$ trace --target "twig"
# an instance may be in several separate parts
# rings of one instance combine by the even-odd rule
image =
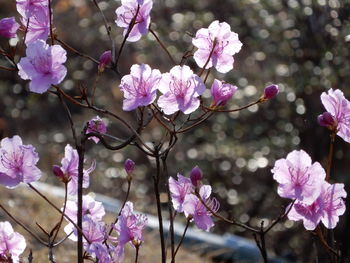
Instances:
[[[182,242],[183,242],[188,228],[190,223],[190,219],[187,219],[187,221],[183,234],[179,243],[175,251],[173,257],[172,255],[172,259],[171,263],[175,263],[175,259],[176,255],[179,250],[180,246],[181,248]]]
[[[176,65],[177,64],[176,62],[168,50],[162,42],[157,35],[151,28],[151,27],[150,25],[149,30],[154,37],[155,37],[157,41],[165,52],[166,52],[168,56],[172,63]]]

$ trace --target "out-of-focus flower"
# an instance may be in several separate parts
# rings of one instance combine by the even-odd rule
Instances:
[[[273,84],[271,85],[270,85],[266,87],[265,86],[263,98],[266,100],[274,98],[278,93],[279,91],[279,87],[277,85]]]
[[[203,175],[202,170],[197,166],[195,166],[191,171],[190,175],[190,179],[192,183],[192,185],[196,187],[199,186],[201,179],[202,181]]]
[[[194,187],[192,183],[190,178],[185,177],[178,173],[177,175],[177,179],[176,181],[173,177],[169,177],[169,181],[168,182],[172,201],[174,209],[179,212],[183,212],[183,205],[185,201],[185,197],[190,194],[194,191]]]
[[[161,74],[159,70],[155,69],[152,70],[150,66],[146,64],[139,65],[135,64],[131,68],[131,73],[123,77],[121,81],[120,88],[124,93],[123,110],[130,111],[135,109],[140,106],[146,106],[152,103],[156,98],[156,92],[158,88],[158,84],[161,78]]]
[[[147,217],[143,215],[137,215],[133,213],[133,204],[130,202],[126,202],[126,203],[119,218],[117,223],[114,227],[118,234],[119,234],[118,239],[118,244],[116,250],[117,258],[117,262],[122,262],[124,255],[124,248],[127,243],[129,243],[134,246],[140,246],[144,239],[142,232],[146,225],[147,221]]]
[[[215,106],[223,106],[230,100],[237,89],[237,87],[228,83],[214,79],[214,81],[211,88],[211,93],[213,98],[213,102],[212,105]]]
[[[87,134],[92,132],[97,133],[101,133],[103,134],[107,132],[107,130],[105,122],[98,116],[96,116],[88,122],[88,126],[86,132]],[[95,136],[87,138],[92,140],[96,143],[98,143],[100,139],[97,137]]]
[[[21,15],[22,17],[27,18],[31,17],[39,11],[37,10],[46,9],[48,8],[48,0],[17,0],[16,3],[17,3],[16,6],[17,10]]]
[[[335,228],[339,220],[339,216],[344,214],[346,209],[345,204],[342,198],[346,198],[347,194],[344,189],[344,184],[334,184],[332,185],[324,181],[321,186],[321,190],[320,194],[316,200],[311,204],[306,204],[300,201],[296,201],[288,214],[288,219],[296,221],[303,220],[304,227],[308,230],[314,230],[321,220],[323,224],[324,224],[326,228],[331,229]]]
[[[150,14],[153,4],[153,0],[121,0],[122,6],[116,9],[117,20],[115,20],[117,26],[124,28],[123,36],[127,36],[126,35],[133,20],[134,20],[134,24],[131,30],[127,39],[128,41],[133,42],[138,41],[141,37],[143,35],[147,34],[150,23]],[[137,13],[136,20],[133,19]]]
[[[286,159],[280,159],[276,161],[273,170],[272,168],[273,177],[279,184],[278,189],[278,193],[281,197],[299,200],[307,204],[313,203],[320,193],[322,184],[325,180],[326,174],[321,165],[317,162],[313,163],[309,155],[305,151],[301,150],[299,151],[294,151],[288,154]]]
[[[347,142],[350,143],[350,101],[345,98],[343,92],[337,89],[336,90],[330,89],[327,94],[325,91],[321,95],[321,100],[323,104],[327,111],[331,114],[334,119],[334,125],[336,129],[338,135]]]
[[[39,159],[38,155],[35,149],[32,145],[23,145],[20,137],[16,135],[12,138],[5,138],[1,140],[0,157],[0,184],[4,185],[9,188],[15,188],[20,182],[29,183],[39,180],[41,176],[41,171],[36,165]]]
[[[4,222],[0,222],[0,259],[4,260],[6,260],[1,262],[9,262],[18,263],[19,261],[19,255],[21,255],[24,251],[26,247],[26,242],[24,237],[20,234],[14,231],[10,223],[6,221]]]
[[[14,17],[10,17],[8,18],[4,18],[0,20],[0,36],[2,36],[8,38],[15,38],[16,36],[17,31],[20,26],[16,21]]]
[[[108,246],[102,243],[94,243],[90,245],[87,251],[94,256],[95,256],[99,263],[114,263],[116,262],[112,259],[114,258],[113,256],[115,248],[110,244],[108,244]],[[112,258],[111,256],[112,254]]]
[[[185,215],[193,219],[197,227],[203,230],[208,231],[215,225],[211,217],[212,213],[208,211],[208,210],[195,194],[190,194],[186,196],[183,208]],[[210,199],[211,191],[211,186],[207,185],[202,185],[199,191],[199,194],[204,203],[214,212],[217,212],[220,206],[219,202],[214,198]]]
[[[103,72],[106,66],[111,63],[112,59],[112,54],[111,50],[110,50],[103,52],[99,59],[99,67],[98,65],[99,72]]]
[[[69,182],[68,183],[68,192],[70,195],[74,195],[77,193],[78,183],[78,176],[79,158],[77,150],[72,148],[68,143],[65,148],[65,155],[63,159],[61,161],[61,166],[60,168],[63,173],[65,177],[70,178]],[[96,162],[93,162],[91,166],[91,167],[86,170],[84,168],[83,175],[83,188],[87,188],[89,185],[89,177],[90,173],[94,170],[96,166]]]
[[[49,15],[48,10],[47,8],[38,8],[35,13],[31,16],[27,18],[22,17],[21,22],[25,29],[26,27],[26,35],[25,42],[28,47],[28,44],[36,42],[37,40],[41,40],[46,41],[48,37],[50,29]]]
[[[58,84],[65,78],[67,71],[66,67],[62,64],[66,61],[66,52],[61,46],[57,45],[50,46],[42,40],[35,41],[37,42],[29,44],[26,50],[26,57],[22,58],[18,64],[19,71],[18,73],[21,78],[27,80],[27,79],[31,80],[29,87],[30,91],[37,93],[41,93],[45,92],[50,88],[51,84]]]
[[[132,174],[135,168],[135,162],[130,159],[127,159],[124,163],[124,168],[127,174],[130,175]]]
[[[189,67],[185,65],[186,66],[176,66],[171,69],[169,73],[163,74],[159,85],[159,89],[163,94],[158,100],[158,104],[165,114],[172,114],[180,110],[181,111],[186,114],[189,114],[193,112],[198,108],[200,104],[200,100],[198,98],[205,90],[205,86],[203,82],[197,75],[193,74],[193,71]]]
[[[233,65],[234,61],[233,55],[239,52],[242,46],[242,44],[238,38],[238,34],[231,31],[230,25],[225,22],[220,23],[216,20],[211,23],[208,28],[203,28],[198,30],[195,37],[192,41],[193,45],[199,49],[194,53],[194,58],[198,66],[202,68],[205,66],[206,69],[211,68],[213,65],[220,73],[226,73],[233,69]]]

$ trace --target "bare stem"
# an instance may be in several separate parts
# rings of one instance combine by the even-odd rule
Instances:
[[[332,162],[334,150],[334,145],[336,133],[337,132],[332,130],[331,132],[330,139],[329,151],[327,161],[326,179],[324,179],[328,182],[330,181],[331,173]]]
[[[64,216],[66,210],[67,198],[67,183],[65,183],[65,192],[64,203],[62,212],[60,220],[56,231],[54,236],[52,240],[52,243],[53,245],[57,237],[59,231],[61,227],[63,222]]]
[[[157,41],[160,45],[164,51],[165,51],[172,63],[176,65],[177,64],[176,62],[166,47],[162,42],[155,32],[150,28],[152,27],[149,27],[149,30],[154,37],[155,37]]]
[[[179,243],[175,251],[173,257],[172,255],[172,259],[171,263],[175,263],[175,259],[176,255],[180,248],[183,242],[188,228],[190,223],[190,219],[188,219],[186,223],[186,224],[183,234]]]

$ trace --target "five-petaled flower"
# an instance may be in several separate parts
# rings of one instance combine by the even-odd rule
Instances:
[[[37,93],[41,93],[45,92],[50,88],[51,84],[58,84],[65,78],[67,71],[66,67],[62,65],[66,60],[66,52],[61,46],[57,45],[50,46],[42,40],[35,41],[37,42],[29,44],[26,50],[26,57],[22,58],[18,64],[19,71],[18,73],[22,79],[28,80],[27,79],[31,80],[29,87],[30,91]]]
[[[172,201],[174,209],[178,212],[183,212],[183,205],[185,201],[185,197],[190,194],[194,191],[194,187],[192,183],[190,178],[185,177],[178,173],[177,175],[177,179],[176,181],[173,177],[169,177],[169,179],[168,183]]]
[[[124,93],[123,110],[130,111],[135,109],[140,106],[146,106],[154,102],[156,98],[156,93],[159,82],[161,78],[161,74],[159,70],[155,69],[152,70],[150,66],[146,64],[139,65],[135,64],[131,68],[131,73],[123,77],[119,86],[121,90]]]
[[[194,53],[194,58],[198,66],[202,68],[204,67],[207,69],[213,66],[221,73],[226,73],[233,69],[233,65],[234,61],[233,55],[239,52],[242,46],[242,44],[238,38],[238,34],[231,31],[230,25],[225,22],[220,23],[216,20],[211,23],[207,29],[203,28],[198,30],[195,37],[192,41],[193,45],[199,49]]]
[[[223,106],[230,100],[237,89],[237,87],[228,83],[214,79],[211,89],[211,93],[213,98],[212,106]]]
[[[350,101],[345,98],[343,92],[337,89],[336,90],[330,89],[327,93],[323,92],[321,95],[321,100],[328,113],[330,113],[333,118],[333,124],[338,136],[339,136],[347,142],[350,143]]]
[[[46,0],[17,0],[16,3],[16,8],[23,18],[27,19],[31,17],[37,13],[38,11],[39,10],[48,8],[48,1]]]
[[[12,138],[5,138],[1,140],[0,157],[0,184],[4,185],[9,188],[13,188],[22,182],[26,183],[30,183],[38,180],[41,176],[41,172],[36,165],[39,159],[38,155],[35,149],[32,145],[23,145],[20,137],[16,135]]]
[[[123,36],[125,36],[129,32],[127,40],[132,42],[138,41],[141,37],[143,35],[148,33],[148,29],[150,24],[150,14],[153,4],[153,0],[121,0],[122,6],[116,9],[117,18],[116,22],[117,26],[124,28]]]
[[[281,197],[299,200],[307,204],[310,204],[319,196],[321,189],[320,185],[325,181],[326,174],[322,166],[317,162],[313,163],[310,157],[304,150],[297,151],[295,150],[287,155],[287,159],[281,159],[277,160],[273,169],[272,168],[273,177],[279,184],[278,189],[278,193]]]
[[[19,255],[23,253],[26,247],[26,242],[23,236],[20,234],[14,231],[10,223],[6,221],[4,222],[0,222],[0,261],[3,262],[9,262],[18,263],[19,261]]]
[[[161,80],[159,86],[159,90],[164,94],[158,98],[158,104],[165,114],[169,115],[174,113],[180,110],[181,111],[186,114],[189,114],[193,112],[199,107],[200,103],[199,96],[203,94],[205,90],[205,86],[201,78],[194,74],[192,70],[188,66],[175,66],[171,69],[169,73],[164,73]]]
[[[8,38],[15,38],[16,36],[17,31],[20,26],[19,25],[16,21],[14,17],[7,17],[9,18],[4,18],[0,20],[0,36],[2,36]]]

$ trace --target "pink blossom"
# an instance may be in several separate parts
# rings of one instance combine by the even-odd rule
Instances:
[[[105,122],[98,116],[96,116],[88,122],[88,126],[86,132],[87,134],[92,132],[95,133],[99,133],[103,134],[107,132],[107,130]],[[87,138],[92,140],[96,143],[98,143],[100,139],[97,137],[96,138],[95,136]]]
[[[39,9],[47,9],[48,7],[48,0],[19,0],[15,1],[17,2],[16,6],[17,10],[21,15],[21,16],[25,18],[25,19],[30,17],[34,15]]]
[[[115,248],[110,244],[108,244],[108,247],[105,245],[101,243],[94,243],[90,245],[87,251],[98,259],[98,263],[114,263],[116,262],[112,259],[114,252]]]
[[[156,93],[159,82],[161,78],[161,74],[159,70],[156,69],[152,70],[149,65],[145,64],[138,65],[134,64],[131,68],[131,73],[123,77],[121,81],[120,88],[124,93],[123,110],[130,111],[135,109],[140,106],[146,106],[152,103],[156,98]]]
[[[27,79],[31,80],[29,87],[30,91],[37,93],[41,93],[45,92],[50,88],[51,84],[58,84],[65,78],[67,71],[66,67],[62,65],[66,60],[66,52],[61,46],[57,45],[50,46],[41,40],[36,41],[36,42],[29,44],[26,50],[26,57],[22,58],[18,64],[19,71],[18,73],[21,78],[27,80]]]
[[[68,183],[68,193],[71,195],[76,195],[78,186],[78,176],[79,158],[77,150],[72,148],[68,143],[65,148],[65,155],[63,159],[61,161],[61,166],[60,168],[66,178],[70,178],[69,182]],[[94,170],[96,166],[96,162],[93,162],[91,166],[91,167],[86,170],[84,168],[83,175],[83,188],[87,188],[89,185],[89,177],[90,173]]]
[[[326,228],[331,229],[335,228],[339,220],[339,216],[344,214],[346,209],[345,204],[342,198],[346,198],[347,194],[344,189],[344,184],[334,184],[332,185],[324,181],[321,186],[321,190],[320,194],[316,200],[311,204],[306,204],[297,200],[288,214],[288,219],[296,221],[303,220],[304,227],[308,230],[314,230],[320,221],[324,224]]]
[[[321,95],[321,100],[323,104],[327,111],[332,115],[335,120],[335,127],[338,135],[347,142],[350,143],[350,101],[345,98],[343,92],[337,89],[336,90],[330,89],[327,94],[325,91]]]
[[[12,138],[5,138],[1,140],[0,157],[0,184],[4,185],[9,188],[15,188],[20,182],[29,183],[39,180],[41,176],[41,172],[36,165],[39,159],[38,155],[35,149],[32,145],[23,145],[20,137],[16,135]]]
[[[211,217],[212,214],[208,210],[199,199],[196,195],[192,194],[187,194],[185,200],[183,208],[186,217],[192,217],[197,227],[203,230],[208,231],[215,225]],[[220,205],[218,201],[214,198],[210,199],[211,191],[211,186],[207,185],[202,185],[199,191],[200,197],[213,212],[217,212]]]
[[[190,179],[190,178],[185,177],[178,173],[177,175],[177,179],[176,181],[173,177],[169,177],[169,181],[168,182],[172,201],[174,209],[179,212],[183,212],[183,206],[185,201],[185,197],[190,194],[194,192],[194,187]]]
[[[142,232],[146,225],[147,221],[147,217],[143,215],[137,215],[133,213],[133,204],[130,202],[126,202],[126,203],[119,218],[117,223],[114,227],[118,234],[119,234],[118,239],[118,244],[116,250],[117,258],[117,262],[121,262],[123,260],[124,252],[124,248],[127,243],[129,243],[134,246],[137,245],[139,246],[144,241]]]
[[[123,36],[125,36],[129,29],[130,25],[137,12],[137,15],[134,26],[133,26],[127,39],[129,41],[133,42],[137,41],[144,35],[148,33],[148,28],[150,24],[150,14],[153,4],[153,0],[121,0],[122,6],[116,10],[117,20],[115,20],[117,26],[124,28]]]
[[[211,23],[207,29],[203,28],[198,30],[195,37],[192,41],[193,45],[199,49],[194,53],[194,58],[198,66],[202,68],[205,66],[206,69],[211,68],[213,65],[220,73],[226,73],[233,69],[233,64],[234,62],[233,55],[239,52],[243,44],[239,41],[237,33],[231,32],[231,26],[225,22],[220,23],[216,20]]]
[[[211,88],[211,92],[213,99],[213,106],[222,106],[226,104],[232,97],[235,92],[236,92],[237,88],[236,86],[230,84],[223,81],[220,81],[216,79],[215,78]]]
[[[299,200],[307,204],[311,204],[317,198],[321,190],[320,184],[321,185],[325,178],[326,174],[321,165],[317,162],[313,163],[309,155],[305,151],[301,150],[299,151],[294,151],[288,154],[286,159],[280,159],[276,161],[273,170],[272,168],[273,177],[279,184],[278,189],[278,193],[281,197]]]
[[[198,108],[200,104],[200,100],[198,98],[205,90],[205,86],[203,82],[197,75],[193,74],[193,71],[189,67],[185,65],[186,66],[176,66],[171,69],[169,73],[163,74],[160,82],[159,89],[163,94],[158,100],[158,104],[165,114],[169,115],[174,113],[180,110],[181,111],[186,114],[192,113]]]
[[[105,215],[105,211],[102,203],[94,200],[94,198],[89,195],[84,195],[83,197],[82,210],[82,214],[83,216],[88,215],[95,221],[101,221],[104,215]],[[76,222],[77,218],[77,212],[78,210],[77,205],[77,201],[74,201],[68,200],[66,206],[65,213],[69,218],[75,222]]]
[[[46,8],[38,8],[31,16],[27,18],[23,17],[21,20],[21,22],[25,28],[27,28],[26,32],[27,30],[25,41],[26,45],[36,42],[37,40],[41,40],[46,41],[48,37],[50,29],[49,16],[48,9]]]
[[[8,38],[14,38],[16,37],[16,33],[19,27],[20,27],[18,23],[16,21],[14,17],[10,17],[8,18],[4,18],[0,20],[0,36],[2,36]]]
[[[26,247],[26,242],[23,236],[20,234],[14,231],[10,223],[6,221],[4,222],[0,222],[0,260],[3,259],[7,261],[0,261],[3,262],[11,262],[18,263],[19,261],[19,255],[23,253]],[[12,261],[7,257],[11,257]]]

